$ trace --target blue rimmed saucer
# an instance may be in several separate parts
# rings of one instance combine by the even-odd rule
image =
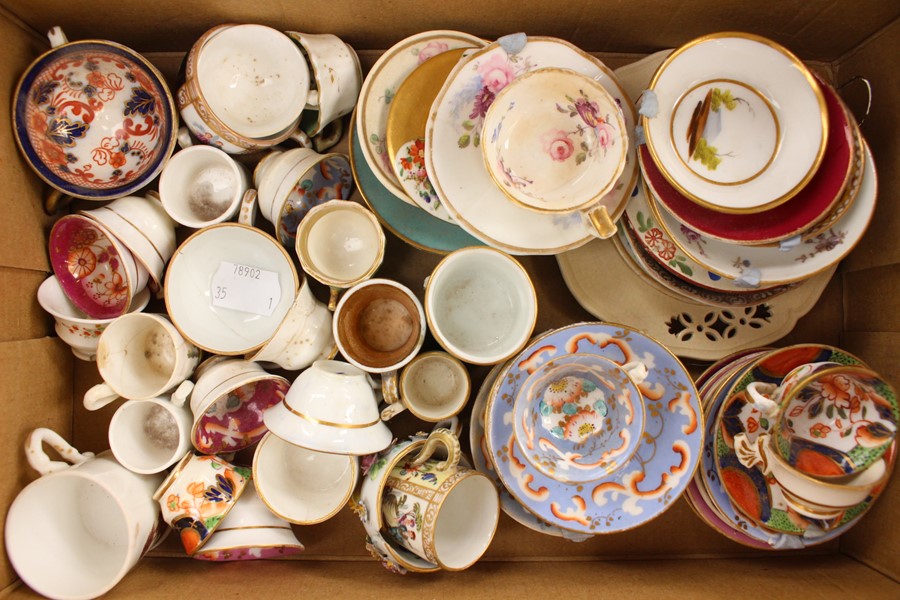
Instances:
[[[699,463],[703,437],[703,418],[697,393],[691,377],[677,358],[658,342],[626,326],[604,323],[579,323],[551,331],[535,339],[507,366],[501,370],[489,396],[486,412],[487,447],[498,476],[510,494],[528,510],[552,525],[571,531],[594,534],[622,531],[636,527],[657,517],[668,509],[684,491]],[[650,373],[638,387],[645,400],[646,418],[643,439],[631,459],[611,475],[585,484],[567,484],[548,477],[529,464],[522,455],[513,431],[514,402],[527,376],[549,360],[575,352],[597,354],[622,365],[637,360],[642,361]]]

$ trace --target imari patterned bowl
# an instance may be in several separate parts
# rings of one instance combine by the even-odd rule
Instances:
[[[599,201],[614,185],[624,169],[628,145],[623,115],[608,91],[596,80],[568,69],[544,68],[523,74],[498,93],[485,115],[482,135],[485,164],[495,183],[514,201],[527,208],[541,212],[569,212],[587,207]]]
[[[527,378],[516,398],[514,412],[514,429],[516,440],[526,459],[539,471],[559,481],[578,483],[593,481],[610,474],[628,462],[640,443],[644,428],[644,400],[628,370],[601,356],[576,353],[562,356],[544,364]],[[636,372],[641,362],[631,367]]]
[[[15,136],[24,158],[42,179],[62,194],[92,200],[109,200],[134,193],[156,177],[175,146],[177,114],[172,96],[161,74],[144,58],[129,48],[109,41],[91,40],[68,42],[58,27],[48,33],[53,48],[36,59],[27,69],[17,85],[13,101],[13,115]]]

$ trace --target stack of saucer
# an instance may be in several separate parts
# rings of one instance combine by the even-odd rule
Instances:
[[[874,212],[877,184],[873,160],[854,120],[832,87],[811,73],[792,53],[771,41],[754,35],[729,32],[704,36],[676,49],[658,68],[642,101],[643,125],[647,144],[638,151],[644,186],[629,205],[619,240],[650,276],[683,296],[714,305],[751,305],[788,290],[835,265],[850,252],[865,232]]]

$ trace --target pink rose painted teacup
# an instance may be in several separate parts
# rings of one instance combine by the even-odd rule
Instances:
[[[132,254],[123,243],[104,227],[92,219],[78,214],[64,216],[54,224],[49,237],[49,251],[51,266],[67,296],[78,309],[94,319],[108,319],[117,317],[127,312],[135,295],[146,287],[150,274],[144,266],[136,262]]]
[[[37,299],[42,308],[55,318],[55,330],[60,339],[70,346],[74,355],[81,360],[94,361],[100,336],[106,328],[115,319],[91,319],[71,303],[55,275],[51,275],[38,289]],[[144,288],[133,300],[129,312],[141,312],[147,305],[150,299],[150,292]]]
[[[234,465],[216,456],[207,455],[199,456],[189,452],[181,460],[153,494],[153,498],[160,506],[163,518],[180,536],[185,551],[192,556],[204,546],[243,493],[251,478],[250,469]]]
[[[30,165],[57,193],[48,208],[53,210],[60,194],[93,200],[107,200],[134,193],[154,179],[174,149],[177,114],[172,96],[161,74],[143,57],[130,49],[112,42],[96,40],[69,42],[57,26],[49,32],[52,49],[37,58],[28,68],[16,88],[13,101],[14,129],[20,150]]]

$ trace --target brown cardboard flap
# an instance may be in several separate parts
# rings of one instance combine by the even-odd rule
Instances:
[[[884,299],[897,297],[900,292],[900,264],[891,264],[883,266],[844,273],[844,303],[845,307],[844,330],[848,332],[871,331],[900,332],[900,312],[888,308]]]
[[[36,299],[38,288],[48,275],[46,272],[0,267],[0,280],[3,284],[0,288],[0,323],[4,324],[0,330],[0,342],[31,339],[53,334],[53,318],[43,311]]]
[[[46,427],[53,429],[68,440],[72,440],[72,400],[70,375],[74,358],[66,345],[51,337],[32,340],[0,343],[0,398],[3,404],[3,426],[0,430],[0,467],[6,475],[0,484],[0,505],[8,507],[18,492],[37,476],[25,461],[23,448],[26,435],[35,428]],[[7,559],[4,544],[0,554],[0,584],[7,585],[16,578]],[[2,540],[6,508],[0,524],[0,540]]]

